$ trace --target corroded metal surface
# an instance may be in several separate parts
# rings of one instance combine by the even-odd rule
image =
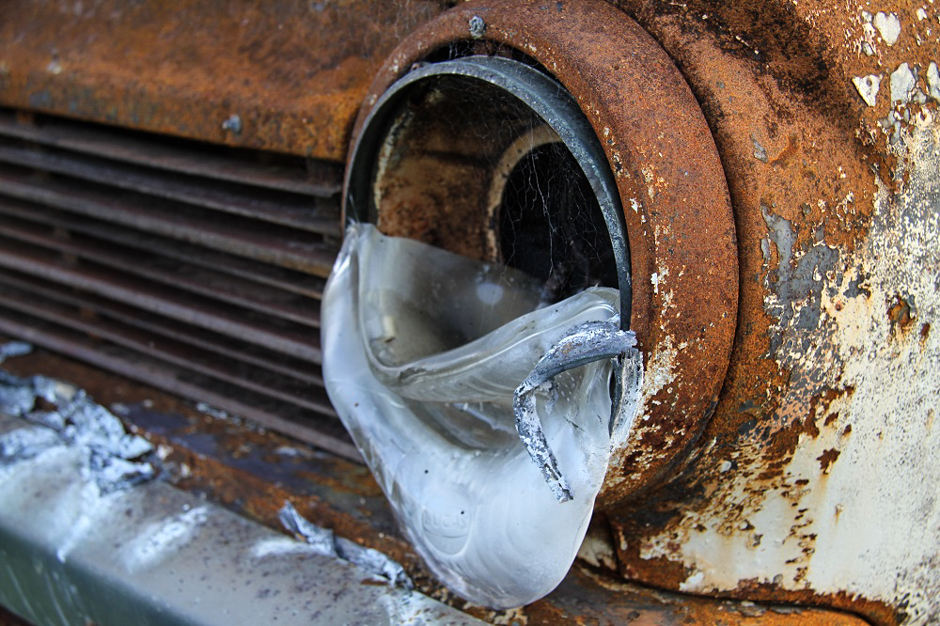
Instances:
[[[936,145],[940,19],[932,3],[720,2],[694,0],[680,3],[615,2],[647,31],[682,72],[713,136],[721,162],[689,187],[666,186],[674,155],[695,160],[700,152],[688,139],[702,122],[677,117],[676,100],[645,88],[660,72],[629,74],[647,62],[671,68],[665,58],[649,59],[648,37],[610,9],[592,4],[593,15],[578,15],[576,3],[490,5],[463,5],[430,28],[419,30],[371,89],[375,94],[424,54],[492,53],[509,46],[539,61],[578,97],[603,141],[616,132],[607,148],[614,169],[620,162],[621,188],[632,232],[649,234],[650,249],[636,251],[636,329],[654,355],[647,367],[662,386],[646,400],[669,405],[676,390],[718,400],[712,417],[690,451],[698,429],[677,436],[664,408],[641,441],[648,452],[634,451],[620,467],[635,470],[648,454],[659,458],[608,497],[608,504],[636,488],[635,500],[607,513],[617,550],[604,559],[629,578],[672,590],[843,607],[882,623],[931,619],[925,593],[936,592],[938,506],[931,497],[936,491],[937,321]],[[396,42],[442,9],[435,3],[304,5],[310,20],[257,5],[212,24],[212,41],[194,3],[160,14],[165,26],[154,28],[154,9],[112,2],[79,9],[5,3],[0,10],[0,99],[5,103],[225,143],[264,147],[340,161],[369,78]],[[701,374],[676,334],[691,330],[690,313],[705,314],[711,339],[736,328],[730,366]],[[675,260],[677,235],[692,260],[718,252],[740,263],[740,279],[723,260],[711,268],[741,288],[712,293],[678,265],[662,272],[657,254]],[[705,231],[699,185],[726,178],[737,230]],[[647,202],[674,193],[695,216],[692,233]],[[661,154],[636,138],[657,139],[656,120],[680,137]],[[671,384],[678,358],[689,358],[692,381],[680,388]],[[540,603],[526,610],[532,618],[565,616],[565,609]],[[598,603],[596,581],[589,582],[581,599]],[[250,498],[245,489],[232,487],[232,502]],[[670,467],[668,446],[686,462]],[[712,405],[703,404],[696,418],[703,421]]]
[[[676,470],[668,485],[610,513],[623,575],[662,587],[745,598],[775,598],[848,608],[882,623],[930,621],[935,612],[938,507],[932,497],[938,481],[933,428],[938,392],[934,323],[938,261],[929,242],[937,240],[935,182],[938,15],[931,7],[838,9],[818,3],[748,5],[712,3],[673,5],[622,3],[677,62],[701,104],[719,151],[734,207],[741,281],[737,324],[731,364],[714,415],[682,466],[662,465],[629,486],[635,491]],[[464,5],[421,30],[393,56],[371,88],[375,95],[425,54],[499,53],[499,46],[466,42],[477,39],[516,48],[539,61],[577,96],[603,139],[608,119],[623,122],[627,89],[613,80],[621,69],[604,46],[628,29],[599,9],[589,24],[573,22],[571,5],[515,5],[504,16],[499,6]],[[645,223],[630,223],[636,286],[634,323],[642,342],[644,317],[658,314],[643,298],[686,295],[676,313],[733,311],[726,300],[701,301],[700,291],[672,282],[681,272],[661,272],[654,262],[658,248],[644,258],[633,238]],[[662,356],[648,361],[651,380],[664,380],[660,402],[691,390],[675,383],[674,358],[693,356],[664,330],[645,345]],[[652,432],[639,440],[645,454],[664,459],[662,447],[676,442]],[[711,233],[695,242],[673,238],[668,245],[701,255],[714,240]],[[621,98],[607,109],[598,85],[612,86]],[[623,203],[646,198],[622,183]],[[642,158],[634,158],[631,174],[643,182]],[[577,44],[563,49],[565,31],[577,33]],[[565,52],[578,57],[576,73],[566,66]],[[652,98],[660,109],[672,111],[670,98]],[[686,207],[669,226],[695,214]],[[611,164],[618,171],[617,153],[609,148]],[[591,38],[594,29],[604,32],[604,42]],[[637,134],[619,140],[641,143]]]
[[[606,506],[620,502],[660,479],[698,436],[714,406],[725,370],[736,318],[737,272],[734,226],[721,166],[707,125],[690,90],[664,51],[627,16],[603,3],[589,2],[546,4],[485,2],[461,5],[413,33],[387,60],[373,83],[357,125],[361,126],[377,98],[414,64],[435,56],[515,50],[539,62],[573,94],[601,141],[624,205],[634,283],[631,323],[650,372],[644,391],[642,415],[628,448],[616,452],[600,498]],[[470,44],[470,22],[475,18],[485,23],[485,33]]]
[[[209,415],[156,390],[54,355],[39,353],[9,359],[3,367],[22,376],[53,371],[59,378],[83,380],[90,395],[122,417],[130,432],[143,436],[156,446],[155,458],[162,468],[162,479],[197,496],[189,509],[218,504],[282,531],[278,513],[284,502],[291,502],[309,520],[361,545],[377,549],[403,564],[422,592],[493,624],[539,624],[576,623],[599,624],[667,624],[712,623],[784,626],[809,623],[855,626],[864,623],[849,614],[768,604],[714,600],[658,591],[618,581],[610,568],[617,557],[604,545],[595,549],[586,544],[579,561],[557,591],[533,605],[513,611],[495,612],[466,604],[432,581],[396,528],[388,505],[368,471],[363,467],[219,413]],[[269,597],[284,596],[287,592],[268,583]],[[133,533],[133,523],[124,530]]]
[[[312,168],[307,158],[230,148],[32,113],[0,110],[0,327],[6,332],[195,399],[211,402],[351,458],[359,458],[326,397],[320,372],[319,307],[324,281],[337,251],[333,238],[340,234],[339,207],[340,167]]]
[[[0,103],[13,107],[54,112],[80,118],[221,143],[340,160],[346,150],[350,125],[378,61],[412,28],[441,11],[443,2],[420,0],[408,3],[404,11],[398,4],[367,0],[340,3],[284,1],[207,5],[197,0],[159,5],[110,0],[91,3],[4,2],[0,8]]]
[[[623,574],[661,586],[736,597],[777,598],[849,608],[881,623],[936,620],[938,538],[936,428],[932,425],[938,406],[936,299],[940,260],[936,255],[937,96],[930,68],[940,55],[938,14],[935,7],[777,2],[751,6],[692,1],[682,8],[623,4],[670,52],[702,103],[724,164],[735,210],[742,277],[739,322],[731,364],[718,407],[699,443],[671,485],[613,517]],[[877,97],[870,86],[881,78]]]

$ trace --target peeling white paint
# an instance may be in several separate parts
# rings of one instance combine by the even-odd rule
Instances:
[[[651,200],[654,200],[658,192],[657,190],[665,188],[669,186],[665,179],[661,176],[657,175],[651,166],[644,166],[641,170],[642,175],[648,186],[647,191],[648,195]],[[661,158],[662,154],[658,152],[658,156]]]
[[[931,62],[928,67],[927,74],[927,83],[929,91],[929,96],[940,103],[940,71],[936,62]]]
[[[652,351],[647,361],[639,400],[635,415],[641,420],[648,423],[650,414],[649,406],[660,403],[653,399],[659,392],[675,384],[676,378],[676,362],[679,350],[674,346],[672,336],[666,335]],[[633,454],[639,444],[636,438],[629,438],[624,445],[614,450],[609,464],[609,468],[618,468],[623,466],[623,460]],[[604,487],[613,491],[627,480],[622,472],[611,469],[604,478]],[[685,349],[685,345],[680,345],[678,349]]]
[[[704,577],[703,572],[696,572],[689,576],[687,580],[679,585],[679,590],[683,592],[694,592],[698,591]]]
[[[669,291],[664,291],[661,301],[662,302],[661,311],[664,315],[668,314],[669,310],[674,307],[674,291],[670,289]],[[681,316],[681,311],[676,314]]]
[[[800,434],[795,451],[779,477],[754,482],[764,462],[756,452],[744,450],[736,468],[724,460],[712,481],[716,495],[700,509],[688,511],[673,528],[639,546],[642,558],[665,557],[682,562],[691,572],[680,589],[700,593],[734,590],[743,580],[824,594],[842,592],[905,609],[910,624],[928,623],[940,613],[940,501],[940,430],[935,423],[940,404],[940,218],[940,125],[928,111],[902,132],[898,155],[909,176],[897,196],[881,186],[869,235],[852,254],[841,251],[840,271],[821,272],[820,320],[814,327],[800,327],[795,314],[778,330],[787,338],[777,354],[782,371],[790,371],[791,385],[773,421],[796,424],[815,416]],[[650,366],[649,385],[656,379],[657,367]]]
[[[641,402],[637,415],[643,415],[646,420],[649,413],[646,407],[650,404],[654,396],[674,382],[676,377],[675,366],[678,352],[673,343],[672,337],[667,335],[654,350],[650,357],[642,391]]]
[[[910,98],[916,85],[916,78],[907,63],[902,63],[898,67],[890,76],[890,82],[891,100],[892,104],[899,102],[906,103],[910,101]]]
[[[893,13],[878,12],[873,18],[872,23],[888,46],[893,46],[898,40],[901,30],[901,24],[897,15]]]
[[[871,74],[866,76],[853,78],[853,83],[862,98],[868,106],[872,107],[876,106],[878,93],[882,76]]]

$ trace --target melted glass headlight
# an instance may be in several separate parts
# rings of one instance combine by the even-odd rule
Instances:
[[[382,236],[371,224],[352,225],[323,297],[324,378],[331,400],[384,491],[409,539],[437,576],[459,595],[481,604],[505,609],[534,601],[551,591],[564,577],[582,541],[604,476],[612,447],[626,440],[640,386],[640,360],[631,345],[633,335],[619,330],[620,294],[615,288],[590,288],[554,304],[541,303],[542,283],[515,269],[478,262],[416,241]]]

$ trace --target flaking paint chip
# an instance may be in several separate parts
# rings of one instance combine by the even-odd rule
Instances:
[[[910,98],[916,85],[916,80],[914,75],[907,63],[902,63],[898,67],[891,75],[890,79],[891,99],[892,104],[896,102],[908,103]]]
[[[928,68],[927,75],[927,83],[929,91],[929,96],[940,103],[940,71],[936,62],[931,62]]]
[[[872,107],[876,106],[877,95],[880,87],[881,77],[882,76],[871,74],[864,77],[853,77],[853,83],[861,97],[868,106]]]
[[[889,46],[893,46],[897,41],[899,37],[901,29],[900,21],[897,15],[893,13],[878,12],[874,17],[872,21],[885,43]]]

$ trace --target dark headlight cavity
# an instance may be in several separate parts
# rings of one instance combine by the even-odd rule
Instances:
[[[523,63],[505,58],[476,56],[417,67],[391,87],[375,105],[360,134],[347,173],[346,219],[375,223],[384,234],[415,239],[474,259],[510,265],[543,281],[545,302],[554,302],[593,285],[609,286],[621,289],[622,327],[628,327],[631,298],[629,257],[622,209],[611,172],[597,138],[572,96],[548,75]]]

